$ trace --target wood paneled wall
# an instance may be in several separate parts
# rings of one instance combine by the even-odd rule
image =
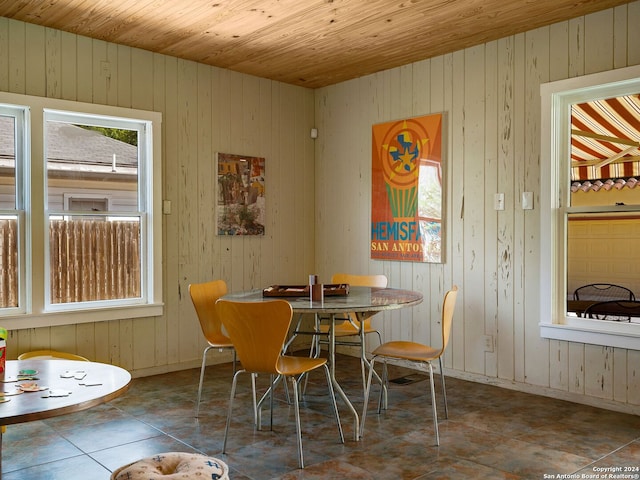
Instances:
[[[640,352],[542,339],[539,334],[540,230],[539,194],[540,188],[540,84],[640,63],[640,1],[611,9],[321,89],[316,90],[316,125],[320,132],[316,145],[317,271],[323,279],[344,269],[356,273],[386,273],[392,286],[423,291],[426,301],[418,307],[374,317],[386,340],[403,338],[438,343],[440,307],[444,291],[456,283],[460,288],[450,348],[446,353],[445,368],[453,375],[522,390],[640,413]],[[446,244],[444,265],[371,261],[368,247],[370,236],[371,124],[436,112],[446,113]],[[520,200],[522,191],[534,191],[536,208],[523,211]],[[505,193],[505,211],[493,210],[493,195],[498,192]]]
[[[305,282],[314,269],[314,145],[309,133],[314,121],[314,91],[127,47],[7,19],[0,17],[0,91],[157,111],[163,113],[163,198],[172,202],[171,214],[163,216],[163,263],[165,314],[160,317],[10,331],[7,356],[14,358],[23,351],[50,348],[74,352],[95,360],[117,364],[139,375],[198,366],[205,344],[187,289],[190,283],[222,277],[231,290],[255,288],[274,283]],[[266,157],[266,235],[259,237],[220,237],[215,234],[214,211],[217,198],[215,155],[217,151]],[[231,361],[227,353],[211,352],[212,361]]]
[[[163,240],[165,313],[162,317],[11,331],[8,357],[33,348],[59,348],[120,365],[139,375],[197,366],[204,345],[187,291],[187,284],[212,278],[225,278],[232,291],[281,282],[303,282],[312,271],[324,281],[337,271],[386,274],[393,286],[423,291],[426,302],[414,308],[392,312],[375,318],[386,339],[407,337],[427,343],[438,338],[441,298],[452,283],[461,286],[451,345],[444,362],[451,375],[637,413],[640,409],[640,352],[540,339],[538,326],[540,211],[520,209],[521,191],[540,192],[540,83],[640,63],[640,1],[627,5],[313,91],[10,20],[0,17],[0,90],[159,111],[163,113],[163,197],[172,202],[172,213],[164,218]],[[446,263],[437,265],[374,261],[369,258],[370,214],[371,124],[430,112],[446,112]],[[214,156],[216,151],[263,156],[267,158],[267,235],[263,238],[226,238],[215,236],[213,205],[216,199]],[[493,193],[505,192],[505,211],[493,211]],[[312,125],[320,130],[316,143],[308,137]]]

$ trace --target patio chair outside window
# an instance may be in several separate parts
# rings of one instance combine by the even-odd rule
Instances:
[[[606,283],[595,283],[593,284],[585,285],[578,288],[574,291],[574,300],[589,300],[600,301],[623,300],[635,301],[635,295],[631,290],[625,287],[618,285]]]

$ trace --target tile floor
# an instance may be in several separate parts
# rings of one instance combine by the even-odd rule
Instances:
[[[640,478],[640,417],[448,378],[449,420],[445,420],[440,407],[440,447],[434,447],[427,377],[405,385],[391,383],[388,410],[377,416],[377,401],[370,405],[364,440],[353,442],[353,423],[343,404],[340,408],[346,443],[340,445],[322,373],[312,375],[301,411],[306,469],[298,470],[293,409],[285,403],[281,387],[274,411],[274,430],[253,431],[248,374],[239,386],[226,456],[221,451],[231,377],[231,364],[208,367],[200,419],[193,418],[199,371],[195,369],[134,380],[127,394],[111,402],[79,413],[9,427],[3,439],[3,480],[107,480],[116,467],[162,451],[196,451],[220,458],[229,464],[231,480],[300,479],[531,479],[560,478],[559,474],[577,474],[563,478],[604,478],[599,468],[618,467],[631,476],[606,478]],[[357,359],[339,356],[337,364],[341,382],[359,409],[363,406]],[[409,370],[392,367],[391,379],[412,374]],[[263,417],[268,425],[268,410]]]

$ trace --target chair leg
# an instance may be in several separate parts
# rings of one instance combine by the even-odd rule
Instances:
[[[273,423],[273,392],[277,385],[283,377],[282,375],[277,375],[274,380],[272,376],[270,386],[266,392],[262,396],[255,407],[255,413],[257,420],[256,422],[257,430],[261,430],[261,417],[262,406],[267,397],[270,396],[271,418],[271,430]],[[254,385],[254,398],[256,398],[255,389]],[[251,374],[254,375],[257,377],[257,374]],[[285,387],[286,385],[286,379],[285,381]]]
[[[341,443],[344,443],[344,437],[340,419],[336,400],[335,393],[331,379],[330,373],[327,364],[324,365],[325,374],[332,402],[334,413],[339,431]]]
[[[234,347],[233,352],[233,360],[232,364],[233,370],[233,375],[235,375],[236,371],[237,359],[237,355]]]
[[[297,437],[298,454],[299,464],[300,469],[304,469],[304,462],[302,448],[301,426],[300,423],[299,402],[298,387],[295,377],[292,377],[293,388],[294,394],[294,409],[296,425]]]
[[[206,365],[206,358],[207,352],[214,347],[209,346],[204,349],[201,368],[199,383],[197,398],[196,404],[196,408],[195,417],[198,418],[199,416],[199,412],[203,383]],[[234,364],[234,370],[235,368],[235,362]]]
[[[254,417],[254,424],[260,431],[260,419],[259,419],[257,402],[256,393],[256,380],[257,374],[251,372],[252,397]]]
[[[362,416],[361,415],[360,431],[359,433],[360,437],[363,437],[364,431],[364,427],[367,413],[368,405],[370,394],[370,390],[372,379],[375,360],[375,356],[371,358],[369,373],[366,387],[364,395],[364,402]]]
[[[361,357],[360,361],[361,365],[361,371],[363,390],[363,394],[366,390],[366,376],[365,367],[367,359],[366,358],[366,339],[365,341],[366,335],[362,327],[360,329],[360,341]]]
[[[440,443],[439,438],[439,434],[437,413],[435,393],[435,389],[433,375],[433,368],[431,362],[428,362],[429,368],[430,379],[431,397],[433,417],[434,427],[435,432],[436,446],[439,446]]]
[[[224,438],[223,442],[222,453],[226,453],[226,447],[228,435],[231,419],[233,404],[237,382],[237,379],[240,374],[244,372],[244,370],[240,370],[235,374],[233,378],[230,396],[227,418],[225,429]]]
[[[388,407],[387,386],[388,384],[388,368],[386,360],[383,360],[383,372],[382,376],[380,380],[381,386],[379,397],[378,406],[378,413],[380,414],[383,409],[386,410]]]
[[[320,347],[319,335],[321,322],[318,314],[314,314],[314,330],[315,334],[312,337],[309,353],[309,358],[319,358],[321,352]],[[308,384],[308,380],[309,376],[308,373],[304,374],[304,384],[302,388],[302,395],[305,395]]]
[[[274,376],[272,373],[270,376],[270,408],[270,430],[273,431],[273,418],[274,396]]]
[[[445,414],[445,418],[448,419],[448,410],[446,393],[445,380],[444,376],[443,367],[442,357],[440,355],[439,360],[439,364],[441,380],[442,389],[444,402]]]

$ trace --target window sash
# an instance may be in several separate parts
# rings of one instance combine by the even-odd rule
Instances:
[[[20,250],[19,257],[23,274],[20,279],[21,309],[0,309],[3,326],[10,329],[30,328],[157,316],[163,314],[162,291],[162,240],[161,193],[162,189],[161,140],[160,136],[162,117],[161,113],[0,92],[0,106],[17,106],[24,110],[24,162],[17,162],[23,167],[16,174],[18,183],[23,187],[20,209],[3,213],[17,213],[20,225]],[[122,220],[126,217],[139,218],[141,242],[147,252],[141,252],[141,297],[119,301],[105,301],[50,305],[48,294],[48,259],[49,214],[74,215],[78,212],[45,210],[46,180],[44,137],[45,111],[56,114],[70,111],[84,120],[98,116],[102,125],[105,118],[126,118],[136,123],[141,132],[138,148],[146,160],[138,166],[138,174],[140,178],[135,211],[123,212],[109,212],[107,221]],[[79,212],[88,213],[95,217],[96,212]],[[42,181],[41,187],[36,179]]]
[[[567,218],[570,213],[634,211],[640,210],[637,205],[617,206],[613,209],[609,207],[570,207],[570,105],[597,98],[607,98],[640,92],[640,65],[603,73],[569,79],[542,85],[541,90],[542,101],[541,144],[542,159],[548,163],[541,168],[541,266],[540,299],[540,331],[543,338],[562,340],[633,349],[640,349],[640,324],[622,324],[618,322],[609,322],[567,315],[566,301],[567,297]]]

